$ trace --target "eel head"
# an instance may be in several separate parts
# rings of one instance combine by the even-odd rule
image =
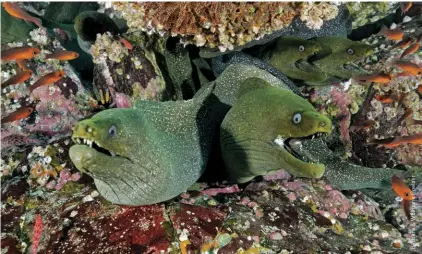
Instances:
[[[288,36],[284,36],[277,39],[276,47],[269,60],[270,63],[277,68],[279,66],[289,65],[299,60],[306,60],[314,55],[322,49],[321,45],[317,42],[309,40],[305,40],[297,37]]]
[[[129,120],[131,116],[136,118],[133,114],[134,109],[110,109],[99,113],[90,119],[82,120],[73,127],[73,132],[72,139],[77,145],[72,146],[69,152],[70,158],[79,170],[88,174],[95,178],[102,175],[107,171],[109,172],[124,165],[133,164],[135,155],[131,149],[136,139],[130,130],[133,124]]]
[[[220,142],[221,140],[223,158],[233,181],[244,182],[251,180],[254,176],[267,174],[278,169],[283,168],[295,176],[313,178],[320,178],[324,174],[325,168],[323,164],[305,161],[290,147],[290,140],[314,139],[331,133],[332,125],[330,118],[317,112],[307,100],[289,91],[273,87],[263,80],[252,78],[245,81],[239,89],[239,98],[224,119],[221,127]]]

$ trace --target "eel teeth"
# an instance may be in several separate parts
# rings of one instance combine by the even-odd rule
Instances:
[[[117,155],[116,154],[110,151],[110,153],[113,157]]]
[[[84,144],[90,146],[92,149],[92,146],[94,143],[100,147],[102,147],[99,144],[92,140],[87,138],[74,138],[72,139],[75,143],[80,144]]]

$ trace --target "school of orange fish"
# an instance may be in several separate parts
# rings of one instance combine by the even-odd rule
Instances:
[[[392,62],[390,66],[399,68],[403,71],[397,74],[385,73],[383,72],[365,76],[355,76],[352,79],[359,83],[365,84],[367,82],[372,84],[376,83],[387,86],[393,78],[405,76],[415,76],[422,75],[422,66],[413,63],[403,59],[415,53],[419,50],[422,39],[422,33],[417,39],[410,36],[405,36],[403,31],[398,25],[395,29],[390,29],[383,25],[380,31],[377,35],[382,35],[392,41],[397,43],[393,45],[392,49],[403,49],[400,57]],[[411,219],[411,207],[414,196],[411,190],[404,180],[397,176],[392,176],[392,187],[397,196],[402,197],[402,204],[404,213],[409,220]],[[389,138],[372,140],[367,144],[376,144],[388,148],[393,148],[405,144],[411,144],[422,145],[422,133],[406,136],[398,136]],[[379,94],[375,95],[375,99],[381,103],[388,104],[396,102],[401,103],[406,96],[403,92],[399,94]],[[413,109],[408,108],[399,120],[399,123],[403,122],[407,125],[413,125],[422,124],[422,120],[412,119]],[[373,126],[376,122],[373,120],[365,120],[356,125],[351,127],[351,131],[364,130]],[[410,2],[401,4],[402,13],[405,14],[413,4]],[[422,97],[422,85],[417,86],[417,91]]]

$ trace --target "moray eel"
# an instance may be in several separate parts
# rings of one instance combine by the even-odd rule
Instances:
[[[288,143],[289,139],[304,139],[331,133],[332,124],[330,119],[316,111],[308,101],[288,90],[275,87],[261,78],[252,77],[243,81],[237,92],[238,99],[226,115],[220,127],[220,142],[223,160],[231,181],[242,183],[249,181],[259,175],[265,175],[282,168],[294,175],[299,177],[320,178],[324,173],[324,165],[304,162],[293,155]]]
[[[384,189],[391,189],[391,177],[394,175],[401,176],[405,171],[387,168],[369,168],[349,163],[346,161],[341,159],[333,153],[321,139],[309,139],[305,140],[295,139],[289,139],[289,147],[294,151],[295,155],[305,161],[325,163],[325,174],[324,176],[332,186],[343,190],[371,188]]]
[[[328,79],[328,75],[314,67],[312,71],[310,68],[305,69],[301,69],[296,66],[297,62],[305,62],[313,55],[322,50],[322,46],[317,42],[310,40],[306,40],[296,37],[287,36],[285,37],[280,37],[276,42],[274,49],[270,51],[264,58],[273,66],[282,72],[287,76],[294,79],[311,81],[314,82],[321,82]]]
[[[322,46],[322,50],[318,51],[317,54],[310,59],[313,65],[314,65],[321,70],[333,76],[343,78],[352,78],[350,77],[356,74],[346,67],[347,63],[353,62],[373,54],[373,47],[364,43],[352,41],[346,38],[339,37],[335,36],[326,36],[324,37],[318,37],[311,40],[318,43]]]
[[[95,115],[90,119],[81,121],[74,126],[72,138],[77,144],[71,147],[69,153],[71,160],[78,169],[92,177],[98,190],[104,198],[116,204],[133,205],[146,205],[168,200],[180,194],[197,181],[205,169],[212,143],[212,133],[218,126],[212,119],[209,104],[209,99],[214,86],[210,85],[197,94],[194,100],[184,101],[157,102],[151,101],[137,101],[133,108],[108,109]]]
[[[390,188],[389,181],[390,176],[395,173],[398,175],[402,172],[394,169],[369,168],[353,164],[341,159],[333,153],[321,139],[317,138],[311,139],[307,138],[291,139],[283,139],[283,144],[294,157],[304,162],[305,165],[309,163],[319,163],[324,164],[325,168],[324,176],[332,185],[342,189],[385,188]],[[260,63],[259,61],[240,52],[234,52],[221,57],[212,64],[214,70],[218,67],[217,79],[213,83],[216,87],[213,93],[217,98],[219,102],[214,104],[214,110],[220,110],[220,115],[224,117],[232,106],[236,105],[236,95],[240,85],[253,77],[264,80],[270,85],[281,90],[285,89],[292,90],[290,85],[284,83],[279,78],[275,78],[276,72],[269,73],[264,70],[264,66],[265,62]],[[238,180],[246,181],[256,175],[260,175],[265,174],[264,170],[254,173],[249,169],[244,173],[252,175],[243,177],[241,167],[235,165],[243,162],[245,153],[241,153],[242,149],[240,149],[239,160],[232,162],[234,166],[231,165],[230,159],[225,161],[227,168],[233,170],[232,177],[234,181]],[[246,119],[237,118],[238,122],[232,124],[240,126],[247,126],[259,130],[265,133],[274,129],[274,123],[268,120],[264,122],[263,118],[256,122],[255,127],[246,123],[240,123]],[[247,135],[248,139],[252,140],[257,138],[260,139],[260,135],[254,135],[252,131],[249,136],[247,132],[240,129],[232,129],[232,133],[227,136]],[[251,111],[257,108],[261,107],[262,103],[269,103],[264,99],[253,104],[245,104],[243,110],[237,105],[237,110]],[[306,104],[310,104],[301,97],[296,98]],[[262,158],[260,153],[256,158]],[[225,156],[225,152],[222,152],[222,156]],[[231,57],[224,59],[225,56]],[[237,145],[234,142],[232,146]],[[304,144],[299,147],[298,144]],[[278,138],[278,134],[274,136]],[[240,170],[239,174],[236,170]],[[240,132],[244,134],[235,133]]]

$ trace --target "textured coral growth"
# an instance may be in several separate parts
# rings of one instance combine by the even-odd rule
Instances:
[[[220,47],[220,50],[229,48],[230,49],[235,45],[242,45],[247,42],[261,37],[266,34],[280,29],[289,25],[297,13],[302,9],[301,4],[297,3],[279,3],[281,2],[265,3],[261,2],[257,3],[204,2],[198,3],[193,2],[185,3],[173,3],[169,2],[161,3],[156,2],[138,3],[120,3],[116,2],[114,6],[128,22],[128,26],[134,30],[140,29],[144,31],[154,32],[162,34],[169,34],[173,36],[179,35],[183,36],[187,43],[193,43],[199,46],[207,46],[211,48]]]

